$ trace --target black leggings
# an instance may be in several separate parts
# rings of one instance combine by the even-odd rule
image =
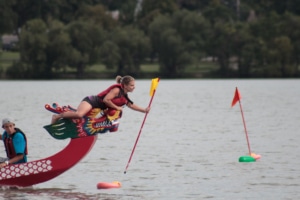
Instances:
[[[92,107],[93,108],[95,108],[106,109],[107,107],[105,103],[103,101],[99,96],[89,96],[85,97],[82,101],[85,101],[89,103]]]

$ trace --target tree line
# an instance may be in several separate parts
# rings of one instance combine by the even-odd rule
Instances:
[[[249,78],[256,77],[299,77],[300,47],[300,2],[296,0],[201,0],[109,0],[42,0],[38,1],[30,0],[0,1],[0,34],[16,34],[19,39],[17,50],[20,54],[20,59],[7,69],[6,74],[12,78],[52,79],[55,73],[66,71],[68,67],[75,69],[77,78],[82,78],[87,68],[97,63],[102,63],[108,69],[115,70],[116,74],[130,74],[138,76],[141,70],[141,65],[146,62],[154,62],[159,64],[159,76],[167,78],[179,78],[188,66],[196,66],[205,58],[211,58],[218,66],[217,70],[210,69],[210,76],[219,77]]]

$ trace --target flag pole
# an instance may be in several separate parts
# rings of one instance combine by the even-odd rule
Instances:
[[[244,128],[246,136],[247,143],[249,152],[249,155],[251,155],[250,143],[249,140],[247,130],[245,121],[243,112],[242,105],[240,100],[239,98],[239,103],[242,117]]]
[[[147,117],[148,113],[145,114],[145,115],[141,126],[137,137],[133,148],[129,159],[125,169],[124,174],[126,174],[128,168],[130,163],[135,150],[137,144],[141,134],[142,130],[143,127]],[[152,85],[151,83],[150,93],[151,97],[148,107],[150,107],[155,94],[157,85],[159,81],[159,78],[155,78],[157,79],[152,79]]]
[[[236,88],[233,100],[232,99],[231,107],[232,107],[238,102],[239,102],[241,114],[242,116],[243,123],[246,136],[247,143],[249,152],[249,155],[251,155],[250,143],[249,141],[246,125],[243,112],[241,101],[241,96],[237,87]]]

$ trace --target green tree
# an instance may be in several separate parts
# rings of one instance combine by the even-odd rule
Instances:
[[[178,10],[178,7],[175,0],[144,0],[142,1],[141,10],[137,13],[137,17],[138,21],[137,22],[139,27],[146,32],[148,28],[151,23],[158,15],[163,14],[170,14],[170,15],[177,10]]]
[[[202,15],[198,13],[185,10],[179,10],[174,13],[172,17],[172,21],[173,26],[181,37],[184,42],[184,45],[186,49],[186,51],[194,57],[193,60],[197,61],[196,62],[206,56],[206,47],[210,32],[210,26],[208,20],[205,19]]]
[[[285,13],[292,13],[298,15],[300,14],[300,2],[297,0],[289,0],[285,1],[279,0],[249,0],[244,2],[242,2],[250,6],[256,11],[258,15],[263,16],[269,15],[270,12],[275,12],[280,15],[282,15]]]
[[[210,32],[210,27],[208,22],[201,14],[185,10],[179,10],[170,15],[161,15],[155,18],[149,27],[149,33],[153,49],[153,54],[157,56],[159,61],[161,73],[167,77],[180,77],[187,65],[195,64],[203,58],[207,54],[205,53],[206,47],[206,41]]]
[[[145,59],[149,55],[150,49],[150,42],[148,37],[146,37],[144,33],[136,28],[131,27],[116,28],[110,35],[107,41],[102,46],[100,55],[102,59],[103,63],[105,63],[108,68],[110,68],[116,64],[117,66],[117,74],[128,74],[137,75],[140,71],[140,66]]]
[[[85,6],[84,9],[81,10],[80,15],[78,18],[83,21],[88,21],[95,24],[95,26],[97,26],[102,28],[105,30],[111,30],[119,24],[115,18],[114,20],[110,14],[108,14],[108,10],[102,5],[98,4],[100,5],[90,6]]]
[[[236,33],[237,31],[234,23],[230,23],[230,22],[225,23],[221,21],[218,21],[220,22],[214,24],[213,28],[209,38],[209,45],[207,49],[209,54],[207,55],[210,55],[215,58],[219,64],[220,68],[219,67],[218,74],[221,76],[227,77],[232,75],[232,70],[230,60],[234,56],[236,55],[235,44],[235,39]]]
[[[296,69],[292,70],[290,66],[295,66],[296,61],[297,57],[292,56],[297,49],[295,51],[294,46],[289,35],[295,31],[287,31],[283,28],[288,28],[287,24],[287,20],[276,13],[272,12],[267,15],[262,17],[258,20],[250,24],[250,28],[251,34],[261,41],[263,45],[261,49],[260,54],[255,55],[260,59],[255,59],[259,61],[258,65],[261,70],[257,70],[261,72],[263,77],[283,77],[290,76],[294,73],[295,75]],[[285,52],[281,51],[284,50]]]
[[[219,0],[214,0],[212,1],[211,1],[209,6],[206,7],[203,11],[203,16],[210,21],[210,22],[213,27],[215,23],[220,23],[224,22],[224,23],[232,21],[235,17],[235,12],[222,4],[221,3]]]
[[[300,72],[299,68],[300,64],[300,37],[299,39],[300,31],[300,16],[295,15],[288,13],[287,13],[283,15],[281,19],[282,19],[283,23],[281,24],[281,28],[289,38],[292,43],[291,43],[293,46],[293,50],[291,54],[291,64],[293,68],[294,74],[294,76],[299,76]]]
[[[249,29],[247,24],[238,22],[234,24],[234,32],[232,36],[233,52],[231,52],[235,55],[231,57],[233,58],[236,57],[236,59],[232,64],[234,70],[235,65],[238,69],[238,73],[237,76],[243,78],[247,78],[251,77],[251,70],[253,66],[254,62],[255,54],[255,49],[258,47],[254,37],[249,33]]]
[[[158,51],[159,56],[160,70],[160,71],[164,77],[170,77],[168,78],[176,77],[180,77],[180,75],[183,71],[185,66],[188,64],[190,64],[192,60],[192,55],[187,52],[185,47],[184,42],[181,37],[175,29],[171,28],[169,28],[164,31],[160,36],[160,38],[162,42]]]
[[[178,0],[178,5],[180,9],[186,9],[192,11],[199,11],[201,10],[208,5],[211,0],[200,0],[202,1],[196,0]]]
[[[61,22],[55,21],[51,21],[47,24],[40,19],[37,19],[28,21],[22,29],[20,36],[20,61],[14,63],[12,67],[8,69],[8,73],[11,77],[18,78],[29,78],[38,79],[36,78],[48,79],[53,78],[52,68],[59,69],[63,68],[67,66],[67,59],[71,48],[70,43],[69,35],[65,32],[65,26]]]
[[[127,25],[131,25],[135,23],[137,16],[137,9],[138,4],[136,3],[139,1],[135,0],[127,0],[125,1],[121,1],[124,3],[120,6],[119,11],[119,20],[122,24],[126,26]]]
[[[79,20],[79,19],[84,12],[88,6],[93,6],[98,4],[98,0],[63,0],[65,1],[57,0],[52,0],[50,1],[40,1],[38,2],[43,2],[43,7],[45,12],[43,13],[42,17],[46,22],[49,18],[52,19],[56,19],[63,22],[64,24],[68,24],[72,22],[72,21]],[[35,1],[29,0],[27,1],[31,1],[35,4]]]
[[[15,0],[10,0],[12,1],[0,1],[0,34],[6,33],[10,33],[14,31],[16,26],[17,19],[17,15],[16,14],[13,10],[12,7],[16,2]]]
[[[76,68],[77,72],[77,78],[82,78],[84,73],[85,68],[91,65],[96,63],[99,59],[100,46],[102,45],[105,34],[104,30],[97,26],[92,23],[85,21],[74,21],[67,26],[67,31],[69,35],[71,42],[72,47],[70,51],[68,59],[68,63],[70,67]]]
[[[48,2],[46,1],[39,1],[27,0],[24,0],[20,1],[15,1],[15,4],[13,5],[12,6],[13,11],[17,14],[17,22],[15,28],[15,30],[17,30],[25,25],[29,20],[38,19],[43,19],[43,15],[48,12],[46,11],[44,5]]]
[[[47,25],[40,19],[29,20],[23,27],[20,36],[20,62],[22,63],[21,68],[22,66],[26,69],[20,69],[21,72],[26,72],[27,77],[32,78],[43,78],[45,73],[45,65],[47,57],[46,53],[46,49],[49,42],[47,34]]]
[[[69,35],[66,30],[65,26],[62,22],[55,20],[48,22],[48,30],[47,34],[49,42],[46,49],[46,53],[47,57],[45,65],[46,66],[45,71],[45,77],[48,78],[53,78],[53,71],[56,70],[60,71],[68,66],[68,59],[71,55],[70,56],[71,48],[72,50],[71,41]]]
[[[103,44],[100,48],[100,50],[99,54],[101,62],[106,66],[106,69],[114,69],[122,59],[120,53],[119,54],[120,50],[119,47],[116,43],[111,40],[113,39],[106,39]]]
[[[193,58],[191,54],[187,50],[185,43],[182,39],[181,35],[178,32],[174,27],[175,25],[173,22],[171,17],[161,15],[154,19],[154,21],[150,24],[149,29],[149,33],[152,43],[154,49],[157,54],[158,59],[160,66],[160,71],[163,77],[178,77],[181,73],[186,65],[191,63]]]
[[[282,77],[286,77],[290,76],[295,73],[291,70],[293,70],[291,67],[291,57],[293,49],[293,46],[291,41],[289,37],[285,36],[279,36],[281,37],[274,38],[273,46],[273,50],[271,51],[271,55],[270,55],[273,62],[277,64],[280,71],[280,73],[279,73]]]
[[[120,8],[122,5],[123,4],[127,2],[125,0],[125,2],[122,0],[113,0],[115,1],[109,0],[98,0],[98,3],[105,6],[108,10],[112,11],[120,9]]]

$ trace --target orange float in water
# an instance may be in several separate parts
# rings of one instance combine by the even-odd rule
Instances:
[[[106,189],[115,188],[119,188],[121,187],[121,183],[117,181],[115,181],[111,183],[105,182],[100,182],[97,184],[97,188],[100,189]]]
[[[256,160],[260,159],[261,157],[262,156],[254,153],[250,153],[252,154],[250,156],[254,158]]]

